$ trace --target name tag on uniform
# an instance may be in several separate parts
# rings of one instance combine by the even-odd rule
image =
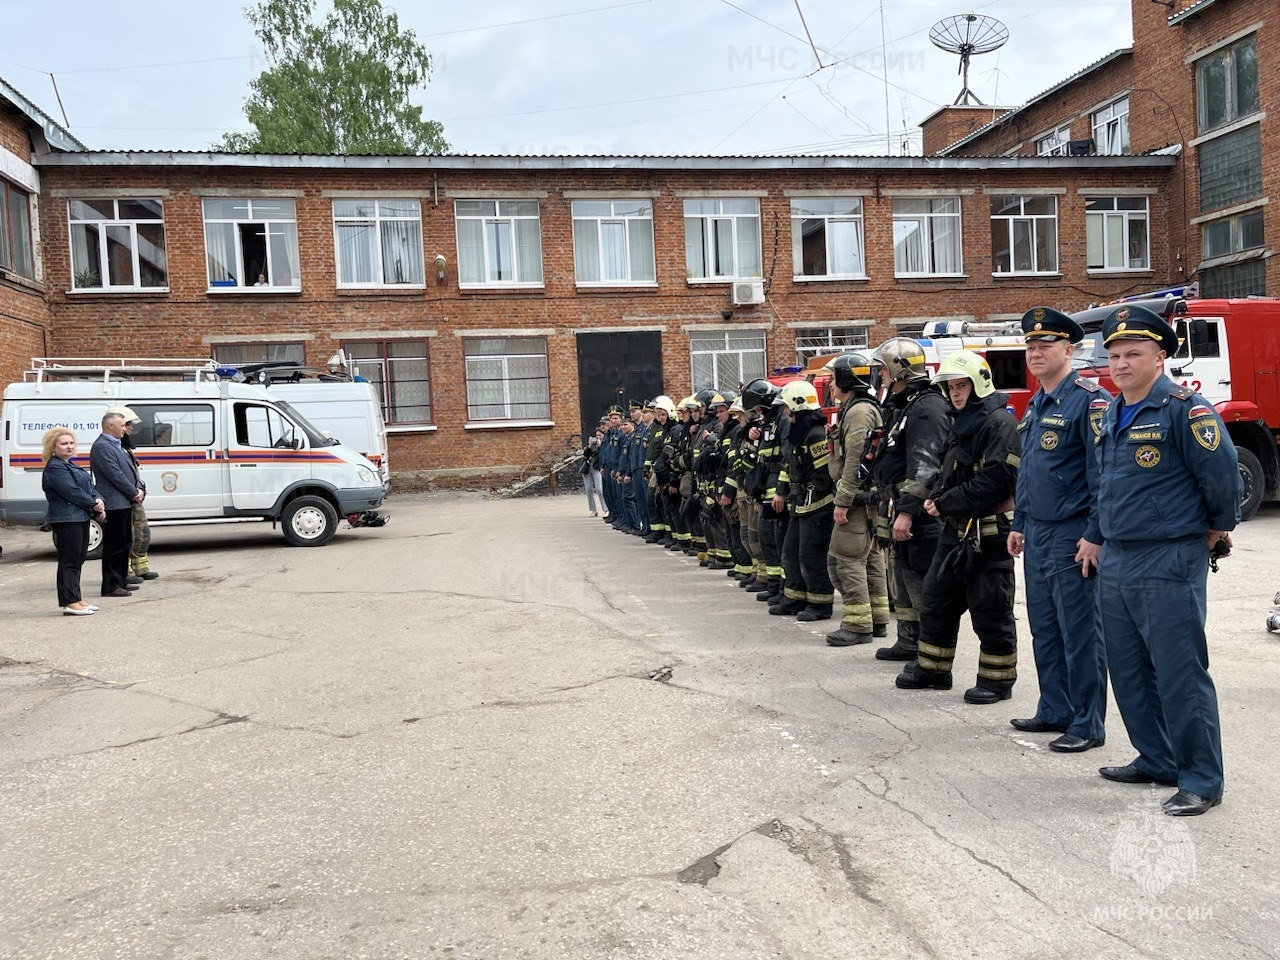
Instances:
[[[1162,442],[1165,438],[1165,431],[1162,429],[1141,429],[1137,430],[1130,430],[1127,436],[1130,443],[1155,443]]]
[[[1043,416],[1040,421],[1041,425],[1049,427],[1064,428],[1068,427],[1068,419],[1057,416]]]

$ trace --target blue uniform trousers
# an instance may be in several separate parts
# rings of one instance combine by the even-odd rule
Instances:
[[[610,520],[616,522],[622,515],[619,505],[618,485],[612,475],[611,468],[606,468],[602,471],[604,494]]]
[[[1216,690],[1208,672],[1208,655],[1205,635],[1208,552],[1203,534],[1174,540],[1154,541],[1107,541],[1102,554],[1098,587],[1099,607],[1113,692],[1132,743],[1139,755],[1133,765],[1153,777],[1177,781],[1179,788],[1207,798],[1219,798],[1223,791],[1223,764]]]
[[[1041,692],[1035,717],[1047,723],[1065,726],[1069,734],[1088,739],[1104,739],[1106,700],[1106,658],[1098,618],[1094,580],[1083,577],[1074,559],[1087,519],[1086,513],[1064,521],[1046,522],[1026,517],[1024,533],[1024,570],[1028,619],[1033,635],[1033,650]]]
[[[647,486],[643,466],[631,472],[631,482],[628,487],[632,505],[632,526],[647,533],[650,529],[647,501]]]

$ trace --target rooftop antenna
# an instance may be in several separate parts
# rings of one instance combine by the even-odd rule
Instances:
[[[968,83],[969,62],[972,56],[993,52],[1005,44],[1009,35],[1008,28],[1000,21],[992,17],[971,13],[943,19],[936,23],[929,31],[930,40],[937,48],[960,56],[959,73],[963,76],[962,90],[952,105],[986,105],[970,89]]]

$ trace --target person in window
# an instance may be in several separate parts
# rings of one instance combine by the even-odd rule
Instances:
[[[264,273],[260,272],[254,285],[256,287],[264,287],[269,285]]]
[[[94,486],[89,473],[70,462],[76,451],[75,435],[66,427],[54,427],[45,432],[42,445],[45,463],[42,479],[42,487],[48,503],[48,518],[57,552],[57,589],[58,603],[65,616],[87,616],[96,613],[99,607],[85,603],[82,598],[80,581],[89,541],[89,523],[92,518],[105,519],[104,503]]]

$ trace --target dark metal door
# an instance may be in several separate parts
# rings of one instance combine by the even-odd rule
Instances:
[[[660,332],[581,333],[577,334],[577,349],[581,420],[581,430],[584,437],[594,431],[599,418],[610,405],[618,404],[625,410],[630,400],[646,401],[663,393],[663,382]]]

